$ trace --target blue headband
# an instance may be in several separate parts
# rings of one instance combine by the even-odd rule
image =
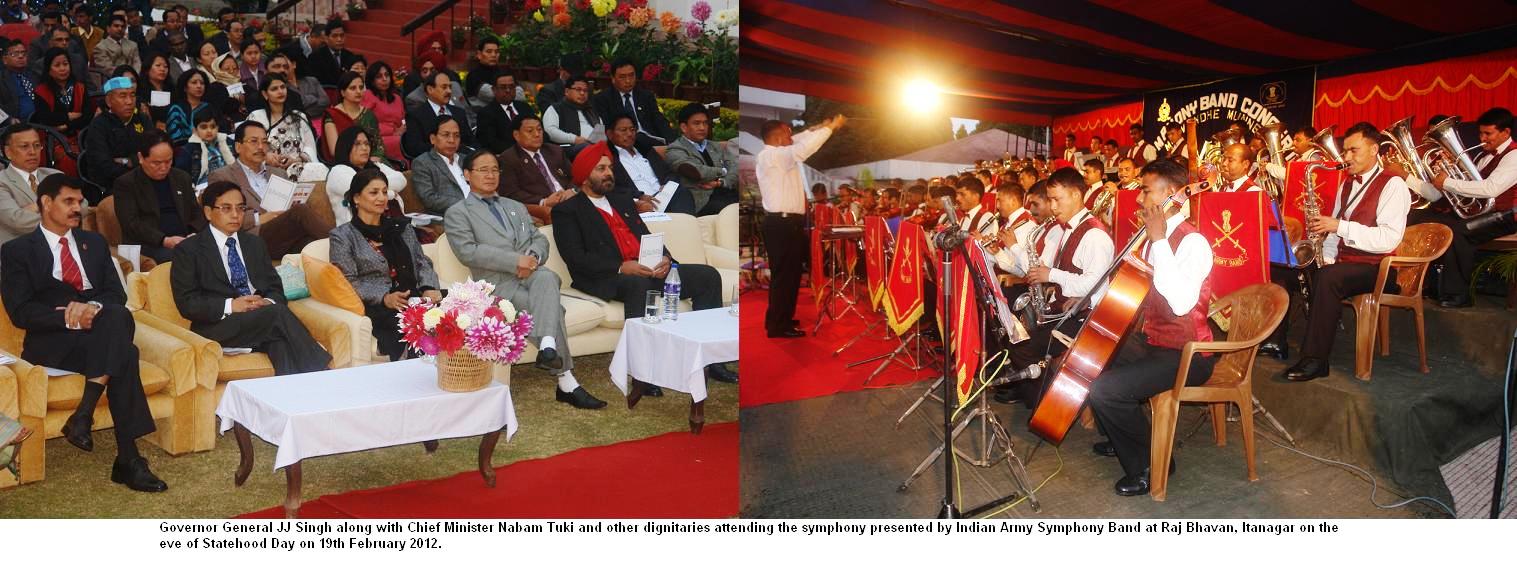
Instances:
[[[104,85],[103,90],[108,93],[120,89],[134,89],[133,81],[129,78],[123,76],[109,79]]]

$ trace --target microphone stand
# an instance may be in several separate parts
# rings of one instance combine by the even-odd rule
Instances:
[[[944,460],[944,485],[942,501],[937,519],[956,519],[961,517],[954,495],[954,485],[957,480],[955,461],[951,458],[953,434],[953,414],[958,408],[957,392],[953,388],[952,381],[953,355],[943,354],[941,361],[940,392],[943,398],[944,408],[943,414],[944,452],[950,454],[950,458]],[[949,224],[955,227],[935,235],[935,243],[941,255],[943,279],[939,281],[941,299],[938,311],[943,315],[945,342],[953,333],[953,317],[948,309],[952,301],[951,253],[953,248],[963,244],[964,236],[957,228],[957,219],[951,199],[945,196],[940,199]],[[944,343],[950,347],[952,343]]]
[[[1517,332],[1514,332],[1512,345],[1509,351],[1505,382],[1502,394],[1503,399],[1502,420],[1502,426],[1500,434],[1500,443],[1496,460],[1495,476],[1490,514],[1490,518],[1499,520],[1502,510],[1502,502],[1505,491],[1507,461],[1510,453],[1510,443],[1512,407],[1514,400],[1514,380],[1517,380]]]

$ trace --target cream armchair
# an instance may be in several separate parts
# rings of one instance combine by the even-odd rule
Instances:
[[[0,414],[15,420],[20,420],[19,398],[18,397],[19,387],[16,375],[9,367],[0,366]],[[16,486],[20,481],[8,471],[0,468],[0,490],[2,490]]]
[[[722,292],[724,303],[733,300],[732,291],[739,278],[739,264],[737,244],[738,219],[738,206],[734,204],[726,207],[719,214],[697,218],[686,214],[668,214],[672,220],[647,224],[651,232],[665,234],[665,244],[671,255],[680,263],[706,264],[716,269],[722,278]]]
[[[139,351],[140,377],[158,431],[146,437],[168,453],[176,455],[203,449],[195,448],[195,412],[199,399],[210,391],[210,382],[198,378],[195,349],[184,342],[141,322],[143,317],[133,312],[138,322],[133,340]],[[41,368],[18,358],[26,332],[14,326],[4,309],[0,307],[0,348],[17,361],[8,367],[14,379],[16,410],[23,426],[33,429],[34,433],[21,447],[21,484],[45,479],[45,440],[62,436],[62,427],[82,399],[85,378],[78,374],[51,377]],[[114,425],[103,396],[94,411],[94,430],[109,428]],[[5,379],[0,376],[0,408],[6,408]]]
[[[139,333],[146,325],[190,345],[197,352],[195,363],[199,378],[208,383],[205,391],[196,401],[194,412],[194,450],[209,450],[214,447],[216,435],[215,410],[228,381],[273,376],[274,369],[266,354],[257,352],[230,356],[223,355],[220,345],[189,330],[190,322],[180,315],[174,300],[170,279],[173,263],[165,263],[145,275],[137,274],[128,277],[129,304],[142,308],[137,317]],[[352,339],[349,326],[312,299],[289,301],[288,307],[332,357],[332,368],[351,366],[352,361]]]

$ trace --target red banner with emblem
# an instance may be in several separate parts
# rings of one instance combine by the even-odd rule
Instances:
[[[822,235],[825,230],[824,226],[835,223],[837,219],[837,210],[829,204],[818,204],[811,209],[812,225],[810,236],[810,272],[808,276],[814,299],[819,307],[823,297],[823,289],[826,283],[826,255],[822,239]]]
[[[1128,241],[1135,235],[1141,224],[1137,214],[1139,207],[1138,200],[1141,190],[1118,190],[1113,210],[1112,225],[1114,252],[1120,252]]]
[[[1282,214],[1287,219],[1293,219],[1304,226],[1304,208],[1306,201],[1306,185],[1308,178],[1308,165],[1336,166],[1338,162],[1295,161],[1288,164]],[[1312,184],[1319,200],[1319,214],[1330,215],[1337,200],[1339,189],[1343,179],[1343,171],[1325,169],[1320,167],[1312,167]]]
[[[976,300],[976,287],[970,274],[970,265],[965,259],[966,253],[955,251],[952,255],[950,268],[952,272],[952,301],[949,308],[953,320],[952,331],[949,341],[954,360],[953,367],[958,401],[961,406],[970,399],[981,362],[982,341],[980,315]],[[978,253],[973,244],[966,243],[971,252]]]
[[[1269,281],[1269,259],[1266,242],[1267,227],[1265,193],[1256,192],[1210,192],[1201,194],[1195,198],[1192,210],[1198,229],[1210,244],[1213,257],[1213,264],[1210,277],[1215,296],[1225,296],[1236,290],[1250,285]]]
[[[903,222],[896,240],[895,254],[891,262],[888,277],[885,282],[884,301],[887,323],[899,335],[908,332],[924,312],[925,262],[929,260],[925,233],[919,224]]]
[[[872,309],[878,309],[884,296],[884,290],[886,270],[885,259],[885,246],[892,241],[888,227],[882,217],[872,216],[866,218],[865,231],[866,282]]]

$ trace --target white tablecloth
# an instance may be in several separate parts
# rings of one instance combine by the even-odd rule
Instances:
[[[509,387],[493,381],[484,389],[467,393],[446,392],[436,386],[436,366],[420,359],[405,361],[309,373],[229,382],[217,410],[222,434],[239,422],[255,435],[278,447],[274,463],[274,471],[306,458],[432,440],[480,435],[505,428],[508,441],[518,428]]]
[[[648,324],[639,319],[629,319],[625,323],[609,369],[612,381],[624,394],[628,393],[629,375],[644,382],[691,394],[693,401],[703,401],[707,396],[704,367],[710,364],[739,360],[738,319],[724,307],[705,310],[680,313],[677,321],[665,320],[656,324]]]

